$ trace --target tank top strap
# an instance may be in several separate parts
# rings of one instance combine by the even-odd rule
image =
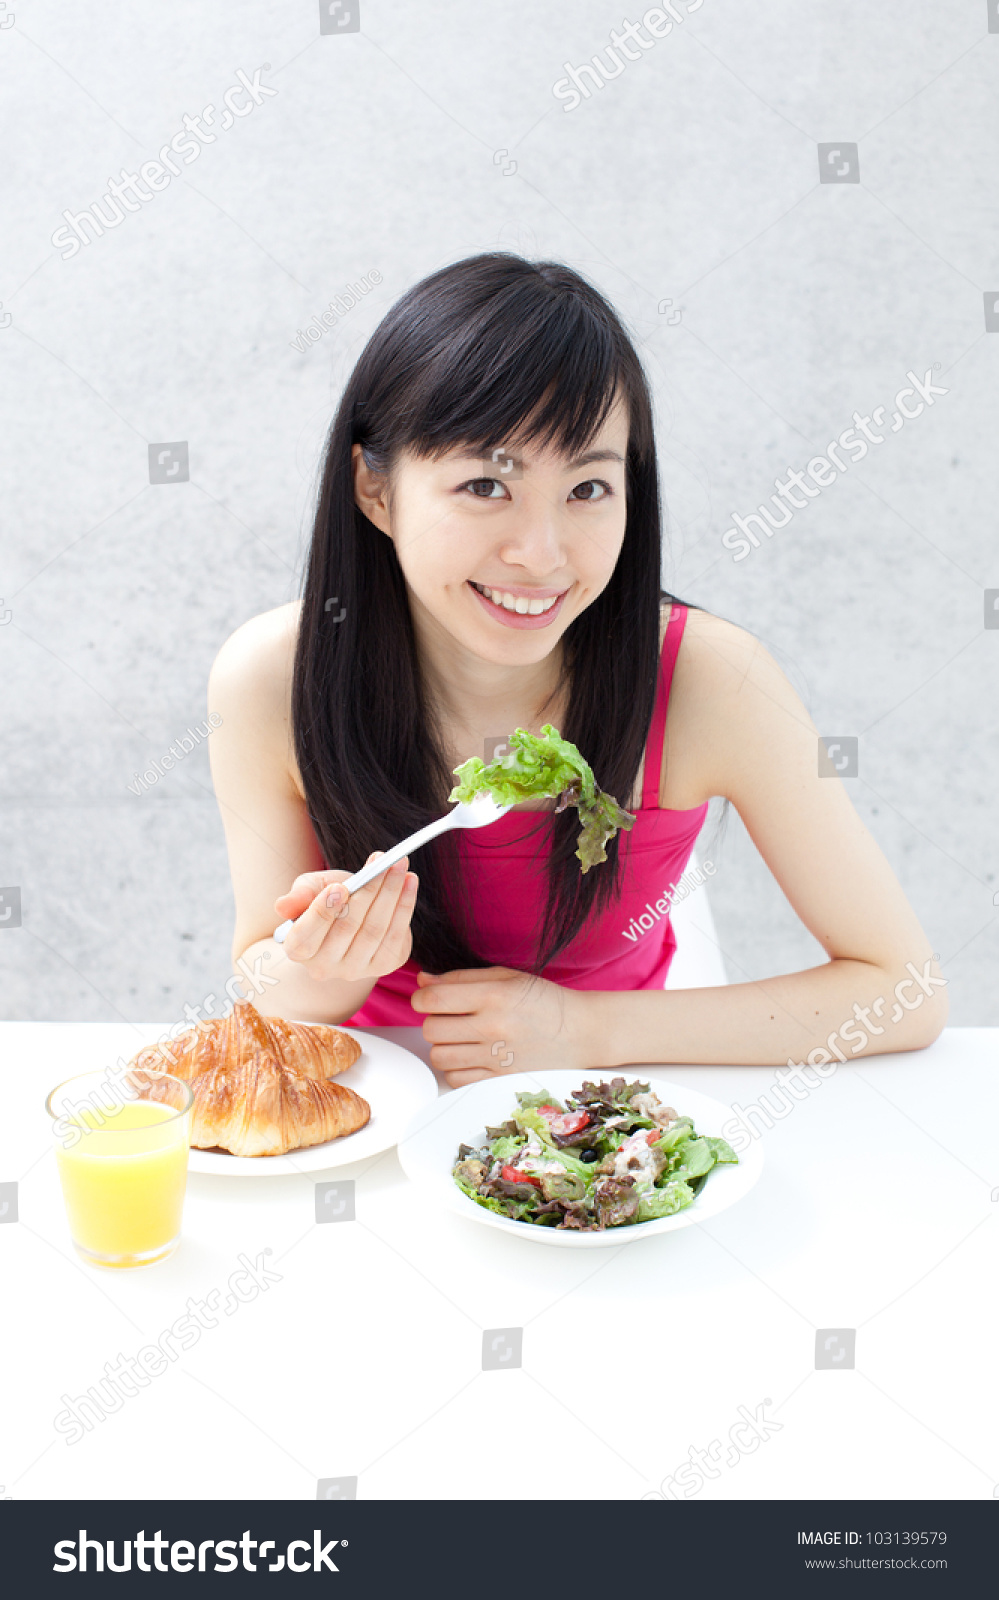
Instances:
[[[646,749],[641,809],[659,809],[659,786],[667,709],[674,669],[687,615],[687,607],[674,601],[664,637],[660,657],[656,699]]]

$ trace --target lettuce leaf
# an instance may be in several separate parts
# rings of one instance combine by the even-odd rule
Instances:
[[[731,1146],[724,1138],[712,1136],[702,1136],[706,1144],[710,1147],[717,1163],[733,1163],[738,1164],[739,1158]]]
[[[640,1114],[632,1111],[631,1102],[636,1094],[649,1092],[650,1084],[635,1080],[628,1084],[622,1076],[616,1076],[608,1082],[604,1080],[598,1084],[586,1079],[580,1090],[570,1097],[574,1104],[597,1116],[625,1114],[631,1113],[637,1121]]]
[[[693,1136],[693,1123],[691,1117],[681,1117],[668,1129],[663,1132],[659,1139],[655,1142],[662,1151],[671,1154],[682,1144]]]
[[[545,1158],[557,1161],[567,1170],[583,1180],[585,1186],[588,1190],[592,1185],[595,1170],[593,1164],[584,1163],[564,1149],[553,1143],[547,1123],[534,1108],[524,1108],[517,1111],[516,1120],[526,1128],[535,1132],[538,1136],[544,1151]]]
[[[582,1178],[565,1168],[562,1172],[547,1172],[540,1174],[541,1186],[545,1201],[560,1200],[568,1202],[584,1200],[586,1193],[586,1183]]]
[[[684,1181],[670,1181],[661,1188],[654,1187],[639,1195],[637,1222],[647,1221],[671,1215],[691,1204],[695,1197],[694,1192]]]
[[[534,1107],[519,1107],[513,1117],[521,1129],[534,1131],[544,1144],[550,1143],[548,1124]]]
[[[538,1108],[544,1106],[553,1106],[561,1113],[564,1109],[560,1103],[544,1089],[537,1093],[518,1092],[516,1097],[519,1108]]]
[[[638,1220],[641,1196],[637,1190],[633,1179],[629,1176],[620,1177],[606,1176],[594,1188],[593,1199],[598,1221],[604,1227],[620,1226]]]
[[[552,1145],[547,1147],[550,1151],[552,1158],[560,1162],[563,1167],[582,1181],[587,1192],[591,1189],[595,1180],[596,1164],[584,1163],[564,1149]]]
[[[573,743],[562,738],[551,723],[543,725],[541,737],[518,727],[509,737],[507,754],[486,764],[478,757],[472,757],[452,770],[459,781],[448,796],[451,802],[468,802],[486,792],[499,804],[515,804],[529,798],[558,797],[556,813],[572,805],[578,807],[581,824],[576,853],[583,873],[607,859],[604,845],[622,828],[630,830],[637,818],[597,786],[592,770]]]
[[[494,1141],[491,1146],[492,1157],[499,1160],[505,1164],[511,1163],[515,1157],[523,1147],[523,1136],[516,1138],[505,1136]]]
[[[501,1199],[481,1194],[475,1189],[455,1176],[455,1181],[460,1189],[471,1199],[481,1206],[494,1212],[521,1221],[531,1221],[532,1202],[524,1202],[511,1199]]]
[[[706,1139],[698,1137],[687,1140],[680,1148],[680,1164],[671,1170],[669,1176],[684,1179],[692,1178],[707,1174],[715,1164],[716,1159]]]
[[[514,1120],[510,1119],[505,1122],[496,1126],[486,1125],[486,1137],[489,1142],[505,1136],[515,1136],[519,1133]]]

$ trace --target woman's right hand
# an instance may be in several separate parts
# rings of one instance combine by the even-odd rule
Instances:
[[[407,871],[408,857],[403,857],[385,872],[351,894],[336,888],[353,874],[339,869],[305,873],[296,878],[290,891],[275,900],[275,909],[283,919],[295,919],[295,926],[289,930],[281,948],[289,960],[299,963],[314,980],[372,981],[400,967],[409,959],[412,947],[411,918],[417,897],[418,875]],[[373,851],[365,865],[385,854]]]

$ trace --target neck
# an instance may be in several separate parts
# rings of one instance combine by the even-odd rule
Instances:
[[[494,663],[472,653],[441,626],[411,593],[410,599],[418,656],[431,703],[448,723],[476,735],[510,732],[514,726],[556,720],[552,714],[559,697],[563,653],[560,642],[541,660],[525,664]]]

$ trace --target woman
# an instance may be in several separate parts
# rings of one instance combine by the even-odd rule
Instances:
[[[650,396],[636,352],[609,304],[569,267],[491,252],[435,272],[399,300],[371,337],[348,383],[329,435],[303,599],[247,621],[222,647],[211,673],[208,708],[222,719],[210,743],[213,775],[227,839],[237,912],[233,951],[261,975],[260,1008],[273,1015],[366,1025],[421,1024],[436,1066],[454,1086],[501,1071],[600,1070],[634,1062],[822,1063],[929,1045],[946,1022],[947,1003],[930,942],[840,781],[820,778],[818,732],[784,675],[750,632],[662,592],[660,505]],[[804,971],[714,989],[662,991],[675,943],[662,896],[681,876],[713,795],[732,802],[785,895],[830,959]],[[637,816],[607,847],[608,860],[582,876],[575,852],[579,814],[550,800],[521,804],[484,830],[448,833],[421,849],[417,874],[404,861],[349,897],[336,887],[363,863],[448,809],[454,767],[474,753],[486,759],[516,726],[537,734],[547,721],[582,751],[601,787]],[[654,928],[637,936],[637,918],[659,900]],[[282,946],[271,939],[276,921],[298,919]]]

